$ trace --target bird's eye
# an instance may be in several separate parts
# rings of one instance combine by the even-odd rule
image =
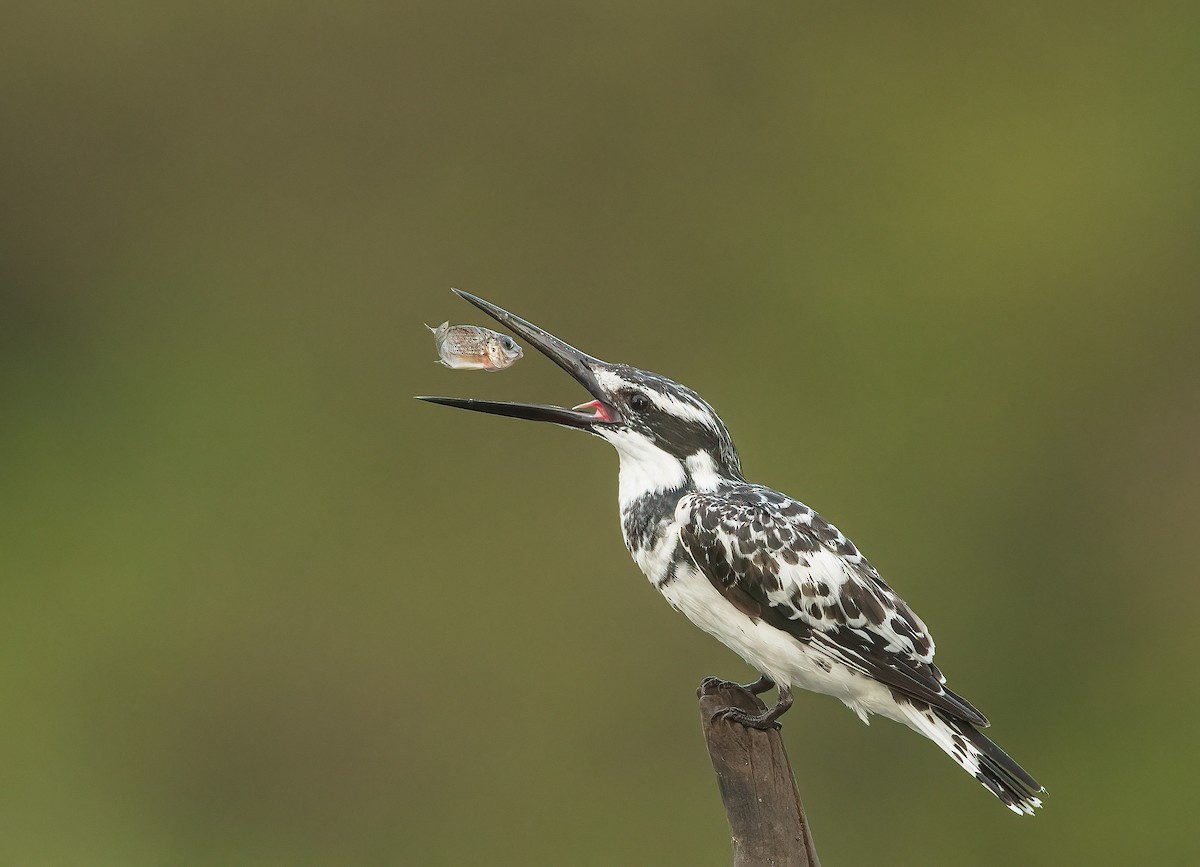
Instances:
[[[644,395],[636,392],[629,397],[629,405],[631,409],[640,412],[645,411],[649,406],[649,399]]]

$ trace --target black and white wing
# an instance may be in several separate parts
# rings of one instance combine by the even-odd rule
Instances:
[[[680,501],[676,514],[682,521],[680,538],[685,551],[717,590],[748,615],[787,632],[828,658],[973,725],[988,726],[988,720],[966,701],[944,687],[945,679],[933,662],[934,644],[925,624],[886,583],[846,537],[807,506],[761,486],[744,484],[717,492],[689,494]]]

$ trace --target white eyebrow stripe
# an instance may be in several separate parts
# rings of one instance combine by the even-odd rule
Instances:
[[[631,385],[629,383],[613,371],[601,369],[594,372],[596,378],[600,385],[610,390],[615,390],[621,387]]]
[[[654,391],[646,391],[646,396],[661,410],[676,417],[697,422],[711,426],[712,422],[711,414],[700,407],[679,400],[673,396]]]

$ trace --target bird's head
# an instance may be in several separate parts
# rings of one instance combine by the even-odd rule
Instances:
[[[538,327],[474,295],[454,289],[456,293],[497,320],[563,368],[595,398],[571,409],[553,406],[439,397],[419,397],[425,401],[481,412],[545,422],[588,432],[611,442],[621,457],[621,499],[625,501],[650,492],[686,486],[712,488],[722,479],[741,480],[740,461],[727,430],[711,406],[690,389],[664,377],[628,365],[607,363],[585,354]]]

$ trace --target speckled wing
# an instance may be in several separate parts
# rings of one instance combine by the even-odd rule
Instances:
[[[786,631],[828,658],[975,725],[988,726],[988,720],[966,701],[944,687],[945,678],[933,663],[934,646],[925,624],[886,583],[846,537],[807,506],[761,486],[746,484],[716,492],[690,494],[680,501],[676,515],[682,522],[680,537],[685,550],[707,579],[743,612]]]

